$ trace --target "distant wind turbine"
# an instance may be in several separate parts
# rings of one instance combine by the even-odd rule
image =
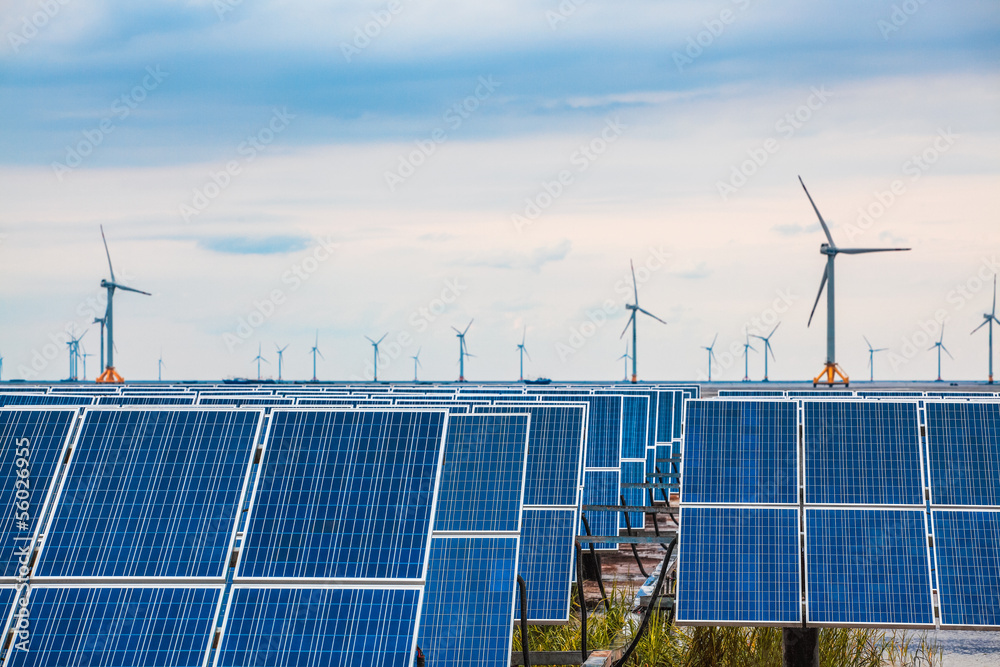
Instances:
[[[316,359],[317,355],[325,359],[322,354],[318,347],[318,329],[316,333],[315,343],[310,352],[311,352],[313,359],[313,373],[312,382],[317,382],[317,361]]]
[[[113,332],[113,299],[115,290],[119,289],[146,295],[152,295],[147,292],[118,284],[115,278],[103,226],[101,226],[101,233],[109,265],[110,281],[102,279],[100,285],[107,289],[107,304],[104,318],[107,331],[107,347],[106,354],[107,364],[101,374],[96,381],[100,383],[124,383],[123,377],[115,370],[113,355],[114,351]]]
[[[874,364],[873,359],[875,353],[888,350],[890,348],[873,348],[870,342],[865,335],[863,337],[865,341],[868,346],[869,356],[869,360],[868,364],[870,371],[870,381],[874,381]]]
[[[284,347],[279,348],[277,344],[275,344],[277,356],[278,356],[278,381],[281,382],[282,380],[282,374],[283,352],[287,349],[288,345]]]
[[[162,348],[160,354],[158,361],[158,381],[162,382],[162,369],[165,365],[163,361],[162,352]]]
[[[459,382],[465,382],[464,371],[464,361],[466,356],[473,356],[467,350],[465,339],[465,336],[471,326],[473,319],[469,323],[463,331],[459,331],[456,327],[452,326],[453,329],[456,333],[460,343],[460,352],[459,359],[460,371]]]
[[[365,338],[370,341],[374,349],[373,356],[374,354],[374,372],[373,381],[378,382],[378,360],[379,356],[378,349],[379,344],[384,340],[387,335],[387,333],[376,341],[366,335]]]
[[[417,353],[411,357],[414,361],[414,382],[418,382],[418,367],[421,367],[422,365],[419,360],[420,352],[422,348],[418,348]]]
[[[634,263],[630,260],[630,266],[632,272],[635,304],[626,304],[626,309],[632,311],[625,328],[620,336],[622,339],[631,325],[632,331],[632,374],[631,383],[638,383],[637,376],[637,313],[641,312],[654,319],[664,324],[668,324],[665,321],[639,306],[638,301],[637,284],[634,267]]]
[[[522,335],[522,343],[517,345],[517,347],[519,349],[520,365],[520,374],[519,381],[524,381],[523,362],[525,356],[527,355],[530,361],[530,356],[527,352],[525,344],[526,334],[526,327],[525,325]]]
[[[629,354],[629,350],[628,341],[626,341],[625,353],[617,358],[620,360],[624,360],[624,375],[623,382],[629,382],[628,367],[628,361],[632,358]]]
[[[86,331],[78,337],[71,337],[67,343],[69,355],[69,373],[68,380],[75,381],[79,379],[78,369],[80,357],[80,342],[87,332]]]
[[[807,326],[811,325],[812,319],[825,285],[829,282],[827,293],[827,352],[824,370],[813,381],[814,386],[820,383],[824,383],[830,386],[837,384],[849,385],[849,379],[843,372],[835,361],[835,259],[838,254],[862,254],[882,252],[907,251],[911,248],[840,248],[835,245],[828,227],[800,177],[800,182],[818,218],[828,242],[821,244],[820,252],[828,257],[822,280]]]
[[[712,362],[714,358],[717,362],[717,359],[714,353],[714,347],[718,337],[718,332],[710,346],[702,346],[702,349],[708,350],[708,381],[711,382],[712,372]]]
[[[744,382],[748,382],[750,380],[748,372],[748,350],[758,351],[749,343],[749,334],[745,332],[746,333],[746,337],[743,354],[745,361],[745,375],[743,379]]]
[[[938,349],[937,350],[938,372],[936,382],[942,382],[941,371],[941,355],[942,349],[950,358],[955,359],[943,345],[944,324],[942,324],[941,334],[938,342],[934,343],[928,350]]]
[[[261,362],[269,363],[266,359],[262,357],[261,348],[261,344],[259,343],[258,355],[252,361],[257,361],[257,367],[258,373],[257,380],[261,381],[262,377],[261,372]]]
[[[751,335],[763,341],[765,346],[764,352],[765,366],[765,371],[763,381],[767,382],[769,381],[768,368],[768,352],[770,352],[772,358],[774,358],[773,350],[770,343],[770,339],[780,325],[779,321],[772,330],[766,337],[755,334]]]
[[[0,381],[2,381],[3,357],[2,354],[1,356],[0,354]]]
[[[991,313],[983,313],[984,321],[969,334],[974,333],[984,326],[989,325],[989,362],[988,367],[989,371],[988,378],[988,383],[993,385],[993,338],[992,327],[994,322],[1000,325],[1000,321],[996,316],[996,274],[994,277],[993,302]]]

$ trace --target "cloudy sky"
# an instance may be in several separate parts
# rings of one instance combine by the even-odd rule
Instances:
[[[106,262],[98,225],[104,225],[118,281],[154,294],[116,294],[116,365],[127,380],[155,379],[161,349],[165,378],[206,380],[255,375],[258,344],[268,360],[263,374],[276,376],[275,344],[285,346],[284,378],[311,377],[310,347],[319,332],[320,379],[360,379],[371,373],[371,348],[364,336],[385,338],[380,379],[411,379],[418,348],[424,379],[456,379],[458,343],[451,327],[469,324],[467,377],[472,380],[517,379],[517,344],[527,329],[526,375],[572,380],[621,378],[631,259],[636,265],[640,305],[668,322],[639,319],[639,371],[643,380],[703,379],[708,345],[718,333],[716,379],[741,380],[743,335],[775,332],[771,379],[806,380],[820,371],[825,355],[825,299],[806,328],[823,269],[822,232],[796,177],[801,175],[841,246],[911,246],[911,252],[838,258],[838,361],[855,380],[867,377],[867,337],[876,348],[877,379],[934,379],[936,358],[928,349],[945,321],[945,378],[985,378],[986,334],[969,335],[990,306],[993,274],[1000,265],[1000,6],[994,0],[816,1],[508,0],[414,0],[317,2],[294,0],[6,0],[0,16],[0,345],[4,378],[56,380],[67,375],[65,332],[83,333],[89,377],[96,375]],[[763,375],[762,356],[750,352],[750,376]]]

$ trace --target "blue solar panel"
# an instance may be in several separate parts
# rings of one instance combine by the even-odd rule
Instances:
[[[48,394],[0,394],[0,407],[11,406],[53,406],[57,405],[68,406],[84,406],[91,405],[95,399],[91,396],[54,395]]]
[[[965,628],[1000,627],[1000,511],[934,510],[932,516],[942,627]]]
[[[520,528],[520,522],[530,416],[522,414],[475,414],[449,417],[438,502],[434,524],[434,531],[517,532]]]
[[[943,505],[1000,506],[1000,402],[937,402],[927,401],[926,408],[927,439],[929,454],[929,472],[932,504]]]
[[[785,396],[785,392],[781,390],[718,390],[718,397],[757,397],[762,398],[766,397],[775,398],[780,398]]]
[[[85,414],[35,574],[56,577],[223,577],[260,420],[259,411],[160,409],[94,409]]]
[[[10,408],[0,410],[0,505],[5,509],[0,520],[0,544],[8,545],[3,554],[1,577],[27,576],[19,560],[27,560],[47,501],[50,497],[53,477],[61,460],[77,411],[73,409]],[[19,475],[19,471],[25,471],[26,477]]]
[[[688,402],[684,448],[684,473],[681,490],[681,501],[687,503],[742,503],[798,504],[797,412],[795,403],[790,401],[698,400]]]
[[[117,667],[192,667],[204,664],[211,641],[222,587],[173,587],[169,588],[125,587],[64,588],[33,585],[30,592],[30,634],[28,651],[12,649],[5,664],[20,667],[48,667],[54,665]]]
[[[919,391],[859,391],[855,393],[859,397],[870,397],[877,398],[881,397],[898,398],[916,398],[923,397],[923,392]]]
[[[260,475],[257,480],[239,568],[239,577],[418,578],[423,574],[446,415],[443,411],[403,411],[277,410],[272,413]]]
[[[523,515],[519,561],[519,572],[526,584],[528,607],[528,619],[533,622],[549,622],[568,621],[570,608],[570,582],[574,577],[574,540],[576,521],[576,511],[568,509],[526,509]],[[520,619],[520,594],[514,610],[515,618]]]
[[[583,505],[619,505],[620,477],[620,470],[606,471],[598,471],[586,470],[584,476]],[[596,536],[618,536],[618,512],[584,512],[592,534]],[[594,549],[601,549],[612,550],[617,549],[617,544],[599,544],[594,545]],[[581,520],[578,533],[584,536],[585,530]]]
[[[881,625],[934,626],[925,510],[851,509],[828,509],[806,508],[806,574],[809,623],[839,625]]]
[[[581,481],[582,450],[585,434],[585,405],[548,405],[498,405],[474,408],[477,412],[514,413],[526,413],[530,415],[528,458],[524,501],[525,505],[562,506],[577,506],[577,489]]]
[[[622,426],[622,447],[621,454],[622,458],[635,459],[643,457],[647,439],[648,407],[649,399],[644,396],[623,396]]]
[[[621,421],[622,401],[621,396],[598,396],[573,393],[575,394],[545,394],[541,396],[542,401],[578,402],[583,401],[589,403],[585,467],[590,468],[615,468],[619,467],[622,435]]]
[[[637,462],[621,461],[621,483],[645,483],[645,461]],[[645,490],[640,488],[622,488],[621,492],[627,504],[633,506],[647,506],[647,494]],[[641,512],[629,512],[628,517],[633,529],[644,528],[645,514]],[[619,527],[624,529],[626,525],[625,520],[625,513],[620,513],[619,518]],[[665,479],[655,478],[654,482],[666,481]]]
[[[791,390],[786,393],[789,398],[808,398],[812,399],[835,398],[848,398],[854,396],[854,392],[849,390],[829,390],[822,389],[818,390]]]
[[[194,394],[161,396],[152,396],[139,394],[137,395],[127,395],[99,396],[97,400],[99,405],[193,405],[196,398]]]
[[[248,665],[266,665],[270,667],[311,667],[326,665],[366,667],[373,665],[409,667],[412,660],[420,593],[419,588],[251,588],[237,585],[233,588],[231,600],[227,608],[225,627],[215,664],[220,667],[244,667]]]
[[[916,403],[817,401],[804,402],[805,502],[816,504],[836,504],[895,505],[923,503],[923,481],[920,454],[919,418]]]
[[[199,397],[196,405],[223,406],[246,406],[250,407],[259,406],[289,406],[295,403],[295,398],[289,398],[272,396],[268,397],[252,396],[243,397]]]
[[[517,553],[517,537],[435,537],[432,541],[431,558],[420,625],[418,644],[426,657],[426,667],[492,667],[506,667],[510,661]]]
[[[801,622],[800,586],[799,511],[794,508],[752,508],[682,507],[681,512],[681,531],[679,546],[677,604],[677,621],[685,623],[714,624],[726,623],[792,625]]]

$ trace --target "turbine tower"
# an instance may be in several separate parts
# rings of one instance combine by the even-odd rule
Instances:
[[[520,374],[519,381],[524,382],[523,361],[526,354],[530,361],[530,354],[527,353],[525,345],[526,331],[526,325],[523,330],[522,339],[522,343],[517,345],[518,350],[519,348],[520,364]]]
[[[992,327],[994,322],[1000,325],[1000,321],[996,316],[996,274],[994,277],[993,302],[991,313],[983,313],[984,321],[969,334],[974,333],[987,324],[989,325],[989,362],[988,367],[989,371],[988,378],[988,383],[993,385],[993,338]]]
[[[418,348],[417,354],[411,357],[414,361],[414,382],[418,382],[418,367],[421,367],[422,365],[419,360],[419,355],[422,348]]]
[[[780,325],[780,320],[766,337],[755,334],[751,335],[763,341],[765,348],[764,352],[765,364],[765,372],[763,380],[765,382],[769,382],[768,369],[768,352],[770,352],[772,358],[774,358],[773,350],[770,343],[770,339]]]
[[[811,321],[825,286],[829,282],[827,293],[827,351],[824,369],[813,381],[813,385],[824,383],[830,386],[837,384],[849,385],[849,379],[835,362],[835,259],[838,254],[863,254],[881,252],[907,251],[911,248],[840,248],[835,245],[828,227],[800,177],[798,178],[818,218],[828,242],[821,244],[820,253],[827,256],[827,260],[820,287],[807,326],[811,325]]]
[[[82,360],[83,364],[83,380],[85,381],[87,380],[86,363],[86,358],[90,356],[96,356],[92,353],[87,353],[84,347],[83,351],[80,356]]]
[[[259,342],[258,355],[252,361],[257,361],[257,369],[258,371],[257,380],[259,383],[262,379],[261,372],[261,362],[269,363],[266,359],[262,357],[261,349],[261,345]]]
[[[107,310],[103,318],[94,318],[93,323],[96,323],[100,325],[100,366],[103,371],[105,365],[104,361],[105,343],[104,344],[105,338],[104,333],[107,316]]]
[[[887,350],[890,348],[872,348],[871,344],[868,340],[866,336],[862,336],[868,346],[869,356],[869,360],[868,365],[870,369],[870,381],[873,382],[874,370],[873,355],[878,352]]]
[[[932,350],[937,347],[937,357],[938,365],[937,382],[942,382],[941,371],[941,351],[943,350],[950,358],[954,359],[950,353],[943,345],[943,341],[944,325],[942,325],[941,335],[938,342],[934,343],[928,350]]]
[[[318,347],[318,329],[316,333],[315,343],[310,352],[311,352],[313,359],[313,373],[312,382],[317,382],[317,361],[316,359],[317,355],[325,359],[322,354]]]
[[[468,353],[465,341],[465,336],[473,321],[471,318],[469,323],[466,327],[464,331],[459,331],[456,327],[452,326],[452,328],[456,333],[460,343],[460,352],[459,359],[460,371],[459,382],[465,382],[464,371],[464,360],[466,356],[474,356]]]
[[[103,371],[95,382],[101,383],[124,383],[123,377],[115,370],[113,354],[114,350],[113,333],[113,299],[115,290],[119,289],[146,295],[152,295],[147,292],[118,284],[115,278],[105,235],[101,225],[101,232],[108,261],[111,280],[109,281],[102,279],[100,285],[107,289],[107,306],[104,321],[107,331],[107,338],[106,355],[107,363]]]
[[[746,337],[743,354],[745,361],[745,375],[743,379],[744,382],[748,382],[750,380],[748,372],[748,350],[758,351],[749,343],[749,334],[745,332],[746,333]]]
[[[2,380],[2,374],[3,362],[3,358],[4,357],[0,356],[0,380]]]
[[[624,373],[623,382],[629,382],[628,367],[628,361],[632,358],[629,354],[628,340],[626,342],[626,346],[625,353],[617,358],[620,360],[624,360]]]
[[[282,380],[282,372],[283,352],[287,349],[288,345],[280,349],[277,344],[275,344],[278,357],[278,381],[281,382]]]
[[[71,337],[67,343],[69,355],[69,374],[68,379],[71,381],[77,381],[79,378],[78,372],[80,356],[81,356],[80,347],[80,342],[85,335],[86,331],[78,337]]]
[[[708,381],[711,382],[712,372],[712,361],[714,358],[717,362],[717,359],[714,353],[714,347],[718,337],[718,332],[710,346],[702,346],[702,349],[708,350]]]
[[[369,340],[373,346],[374,350],[373,354],[374,356],[374,372],[373,381],[378,382],[378,346],[384,339],[387,335],[387,332],[377,341],[375,341],[369,337],[365,336],[367,340]]]
[[[632,328],[632,374],[631,383],[637,383],[637,346],[636,317],[638,312],[641,312],[664,324],[668,324],[666,322],[638,305],[637,282],[635,276],[634,264],[630,259],[630,265],[633,278],[634,296],[635,304],[626,304],[626,309],[630,310],[631,314],[625,328],[620,336],[621,339],[628,330],[631,325]]]
[[[158,382],[162,382],[162,369],[165,365],[163,361],[162,354],[162,348],[160,354],[158,361]]]

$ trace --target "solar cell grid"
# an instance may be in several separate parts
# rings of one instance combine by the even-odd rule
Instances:
[[[537,509],[525,508],[523,516],[519,557],[519,574],[525,579],[528,603],[528,619],[533,622],[555,622],[568,620],[570,608],[570,582],[574,577],[573,564],[575,527],[577,522],[575,509]],[[520,619],[520,596],[518,591],[517,602],[514,608],[514,618]]]
[[[928,401],[925,406],[931,500],[936,505],[1000,507],[1000,402],[966,402]]]
[[[644,396],[622,396],[623,405],[621,426],[622,430],[622,445],[621,454],[622,458],[631,459],[643,458],[647,439],[648,409],[649,398]]]
[[[1000,510],[933,510],[932,517],[942,627],[971,629],[1000,628]]]
[[[570,400],[574,402],[584,401],[588,403],[588,419],[585,464],[586,468],[614,468],[619,467],[622,435],[621,428],[622,400],[620,396],[597,396],[586,394],[568,393],[561,395],[542,395],[542,401],[547,402]]]
[[[57,405],[70,406],[85,406],[90,405],[94,402],[95,398],[91,396],[81,395],[66,395],[15,393],[0,394],[0,407],[17,406],[53,406]]]
[[[583,505],[619,505],[620,470],[585,470],[584,477]],[[597,536],[618,536],[619,519],[617,512],[597,511],[584,512],[590,529],[590,534]],[[617,544],[605,543],[594,544],[595,549],[613,550],[617,549]],[[582,519],[578,531],[579,536],[586,534]]]

